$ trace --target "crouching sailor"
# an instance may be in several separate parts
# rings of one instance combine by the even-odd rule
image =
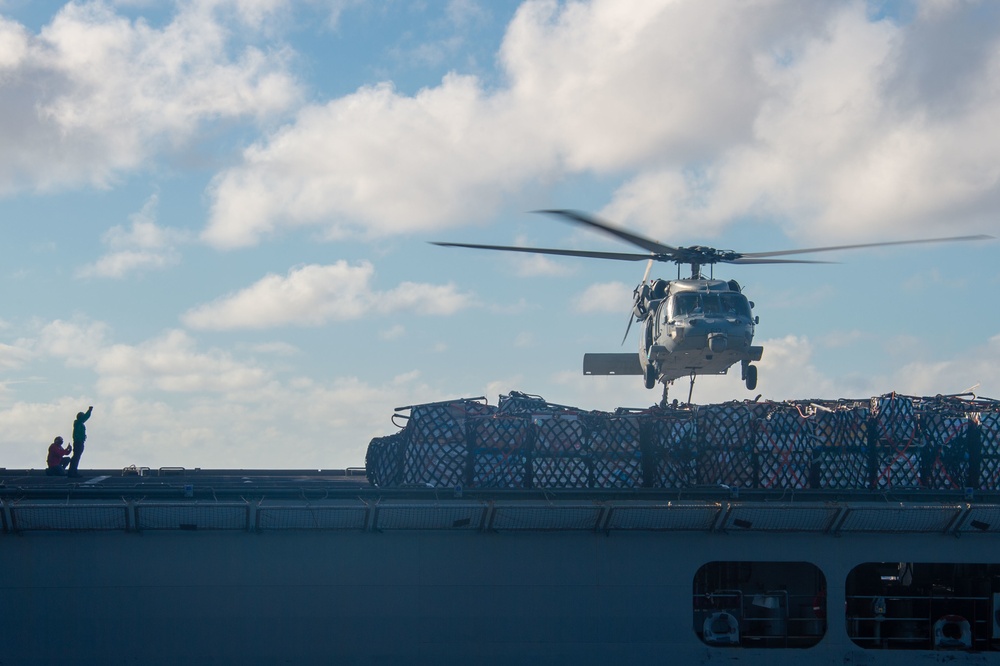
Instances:
[[[46,475],[53,476],[61,476],[66,474],[66,468],[70,463],[71,459],[69,455],[72,451],[72,446],[62,448],[63,441],[62,437],[57,436],[48,449]]]

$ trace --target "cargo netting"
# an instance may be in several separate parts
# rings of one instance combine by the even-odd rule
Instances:
[[[702,406],[682,405],[601,412],[550,403],[540,397],[512,391],[492,407],[482,398],[454,400],[399,408],[394,417],[400,431],[371,440],[365,462],[370,483],[379,488],[582,489],[679,489],[701,487],[862,490],[915,489],[952,490],[967,489],[1000,490],[1000,402],[971,396],[913,397],[893,393],[861,400],[739,401]]]

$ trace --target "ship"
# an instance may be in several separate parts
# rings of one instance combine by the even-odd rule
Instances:
[[[372,440],[364,467],[341,470],[216,470],[173,467],[88,470],[81,479],[48,476],[41,470],[0,470],[2,664],[120,663],[363,664],[865,664],[1000,663],[1000,402],[972,396],[883,396],[862,400],[754,401],[587,412],[514,391],[491,406],[479,397],[397,408],[398,431]]]

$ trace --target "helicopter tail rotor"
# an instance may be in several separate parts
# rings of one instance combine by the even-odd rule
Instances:
[[[629,315],[627,327],[621,343],[623,347],[630,331],[631,325],[634,319],[631,312]]]
[[[632,311],[629,316],[627,327],[621,343],[623,347],[630,330],[633,318],[640,319],[644,316],[643,305],[648,287],[649,276],[654,264],[654,259],[649,259],[642,279],[638,286],[634,289],[633,296],[633,306]]]

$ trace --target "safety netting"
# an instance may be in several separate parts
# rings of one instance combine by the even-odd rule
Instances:
[[[697,485],[723,485],[733,487],[752,487],[756,476],[753,446],[754,416],[747,403],[730,402],[725,404],[703,406],[695,411],[699,440],[695,452]]]
[[[922,417],[921,422],[924,438],[925,454],[922,458],[922,478],[927,487],[937,489],[958,489],[969,487],[970,475],[972,420],[951,409],[932,409],[927,410]]]
[[[647,446],[643,452],[647,462],[649,485],[654,487],[671,489],[688,487],[696,483],[696,466],[694,456],[696,444],[696,424],[693,411],[686,409],[664,409],[648,415],[644,420],[644,430],[647,436]]]
[[[533,488],[586,488],[590,485],[591,463],[590,456],[583,455],[548,454],[544,452],[533,452],[532,471]]]
[[[403,458],[400,470],[402,485],[462,486],[464,482],[469,461],[466,422],[476,416],[490,412],[489,407],[478,402],[465,400],[460,401],[413,406],[408,423],[406,440],[403,449]]]
[[[472,472],[468,486],[479,488],[529,488],[529,466],[530,437],[533,433],[532,420],[526,416],[497,414],[491,417],[477,418],[472,425],[473,446],[472,451]]]
[[[331,501],[323,501],[312,503],[270,501],[260,503],[256,508],[256,529],[260,531],[281,530],[360,530],[365,528],[368,508],[363,502],[358,500],[349,502]]]
[[[758,477],[760,487],[797,489],[810,487],[810,478],[812,467],[812,455],[808,422],[794,405],[778,404],[762,413],[757,412],[755,439],[755,450],[759,466]]]
[[[407,441],[403,432],[398,432],[391,435],[375,438],[371,441],[367,450],[365,464],[366,472],[368,477],[374,485],[382,487],[393,487],[399,485],[401,481],[402,465],[402,453]]]
[[[970,440],[970,457],[974,457],[977,452],[979,454],[978,487],[982,489],[1000,488],[1000,403],[989,404],[989,409],[983,411],[976,415],[976,433]]]
[[[85,502],[71,504],[64,502],[39,502],[15,502],[10,508],[10,513],[13,524],[8,529],[19,531],[44,530],[79,530],[83,531],[104,530],[125,530],[128,523],[126,506],[124,502],[106,503]]]
[[[159,529],[172,530],[248,530],[248,507],[246,503],[231,503],[221,502],[199,503],[179,503],[137,504],[135,508],[136,528],[140,530],[155,530]]]
[[[906,532],[923,533],[932,532],[941,533],[950,528],[960,514],[961,509],[958,505],[898,506],[875,506],[853,507],[848,509],[841,523],[835,527],[837,532],[874,532],[891,533]]]
[[[493,406],[476,397],[397,409],[397,416],[405,421],[397,433],[372,439],[365,462],[370,483],[381,488],[410,487],[524,489],[681,489],[702,486],[737,488],[794,489],[966,489],[1000,490],[1000,402],[968,395],[920,397],[891,394],[856,400],[734,401],[720,404],[655,406],[647,409],[618,409],[613,412],[591,411],[550,403],[537,396],[512,391]]]

